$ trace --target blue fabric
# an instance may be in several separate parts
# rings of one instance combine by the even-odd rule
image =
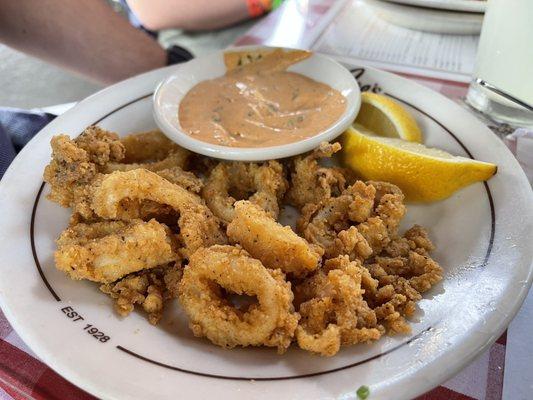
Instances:
[[[55,115],[41,112],[34,112],[11,108],[0,108],[0,180],[17,153],[37,133],[46,125],[55,118]]]

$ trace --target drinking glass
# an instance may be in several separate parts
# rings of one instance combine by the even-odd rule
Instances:
[[[488,0],[487,8],[484,19],[478,50],[475,72],[467,95],[466,102],[492,120],[498,123],[503,123],[516,127],[533,127],[533,0]]]

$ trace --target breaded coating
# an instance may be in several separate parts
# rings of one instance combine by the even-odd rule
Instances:
[[[176,210],[181,210],[181,209],[194,204],[198,205],[202,203],[200,198],[179,186],[173,184],[156,174],[144,169],[138,169],[125,172],[117,171],[107,175],[104,175],[97,181],[92,189],[91,207],[100,217],[108,219],[128,219],[132,217],[121,215],[121,201],[125,199],[136,200],[148,200],[169,206]]]
[[[72,207],[77,201],[76,191],[82,191],[106,165],[109,161],[120,161],[124,156],[124,149],[115,133],[109,132],[97,127],[91,126],[84,131],[80,136],[72,140],[66,135],[60,135],[53,137],[51,141],[52,153],[52,159],[44,172],[44,180],[52,187],[48,198],[64,207]]]
[[[375,209],[375,215],[379,217],[384,223],[390,236],[392,237],[396,236],[398,229],[400,223],[405,214],[404,196],[401,190],[396,186],[392,184],[384,182],[368,181],[367,184],[373,186],[376,190],[374,209]]]
[[[258,206],[248,201],[240,201],[235,204],[235,215],[233,221],[227,226],[227,233],[231,242],[239,244],[255,258],[259,259],[266,267],[274,269],[278,268],[292,276],[304,276],[317,269],[320,263],[322,252],[321,248],[311,245],[304,239],[300,237],[288,226],[283,226],[277,222],[266,212]]]
[[[179,300],[190,320],[190,326],[195,336],[206,337],[215,344],[227,348],[238,346],[262,346],[277,347],[279,353],[283,353],[290,346],[298,321],[298,314],[294,312],[292,303],[293,297],[290,283],[286,282],[283,273],[279,270],[271,270],[264,267],[261,262],[253,258],[245,251],[236,247],[215,245],[209,248],[201,248],[191,256],[189,263],[185,268],[179,287]],[[257,297],[257,301],[241,309],[232,303],[227,293]]]
[[[203,204],[192,205],[182,209],[178,220],[179,232],[178,236],[183,246],[180,251],[184,257],[188,257],[198,249],[202,247],[208,247],[217,244],[227,244],[228,241],[225,232],[221,229],[219,219],[215,217],[211,211]]]
[[[170,182],[179,186],[191,192],[198,194],[200,193],[204,185],[203,181],[191,172],[185,171],[178,167],[169,168],[157,171],[156,173]]]
[[[150,162],[140,163],[108,163],[104,171],[106,173],[117,171],[127,171],[135,169],[143,168],[155,172],[160,171],[166,169],[174,168],[178,168],[182,169],[185,162],[185,160],[182,153],[171,153],[163,159]]]
[[[97,126],[88,126],[78,137],[73,140],[76,146],[85,151],[89,157],[89,161],[103,168],[108,163],[122,160],[124,157],[124,147],[120,142],[117,134],[103,129]]]
[[[364,291],[361,287],[362,275],[366,272],[359,261],[350,261],[347,256],[340,256],[336,258],[327,260],[323,268],[314,275],[295,287],[295,299],[301,318],[296,334],[297,341],[301,348],[326,356],[331,356],[337,353],[341,345],[348,345],[376,340],[381,337],[383,330],[378,324],[375,312],[368,305],[363,297]]]
[[[143,169],[154,172],[172,183],[180,186],[189,191],[199,194],[204,185],[203,181],[192,172],[186,171],[172,163],[167,163],[168,158],[160,162],[156,162],[148,164],[125,164],[119,163],[111,164],[111,163],[106,166],[106,173],[110,173],[116,171],[121,171],[123,172],[138,169]]]
[[[363,259],[368,258],[368,246],[363,241],[363,237],[356,230],[352,228],[354,224],[365,222],[372,215],[374,204],[375,188],[358,181],[346,189],[337,197],[330,197],[316,204],[308,204],[303,208],[301,217],[298,222],[298,228],[303,237],[311,243],[324,247],[326,257],[332,258],[342,254],[352,254],[352,259],[358,258]],[[362,254],[356,252],[361,250]]]
[[[378,318],[390,334],[399,333],[410,333],[411,329],[404,317],[411,317],[416,309],[415,302],[421,299],[421,294],[443,279],[443,270],[435,261],[428,256],[428,251],[433,250],[433,245],[429,239],[425,230],[419,226],[415,225],[405,233],[403,238],[397,237],[388,244],[382,255],[370,260],[366,267],[375,281],[365,280],[365,298],[375,311]]]
[[[92,190],[91,207],[99,217],[110,219],[127,219],[139,217],[140,210],[138,205],[147,200],[151,202],[170,207],[179,213],[178,224],[180,228],[179,236],[185,247],[183,251],[186,255],[190,255],[200,247],[226,243],[225,235],[221,229],[219,221],[206,206],[198,196],[177,185],[173,184],[155,173],[142,169],[123,172],[114,172],[104,176],[96,182]],[[128,208],[124,207],[124,200],[128,200]]]
[[[287,193],[287,201],[292,205],[296,207],[301,208],[310,203],[315,204],[340,194],[346,188],[346,179],[343,169],[336,167],[325,167],[319,165],[318,160],[322,158],[330,158],[342,148],[339,143],[332,143],[322,142],[319,147],[309,154],[305,156],[298,156],[294,158],[291,176],[290,188]]]
[[[173,236],[168,228],[154,220],[147,222],[138,220],[128,222],[114,221],[89,224],[79,224],[66,229],[57,240],[58,248],[54,255],[56,267],[65,272],[73,279],[86,279],[97,282],[107,283],[115,281],[130,273],[168,263],[177,260],[177,251]]]
[[[129,315],[134,309],[135,304],[139,304],[147,314],[149,322],[154,325],[158,323],[162,315],[165,303],[172,299],[177,297],[177,292],[179,281],[182,275],[182,269],[180,263],[176,262],[165,266],[149,269],[130,274],[113,283],[108,283],[100,286],[100,290],[109,295],[115,300],[115,310],[120,316],[125,317]]]
[[[287,188],[287,182],[284,176],[283,167],[278,161],[269,161],[262,164],[235,162],[221,162],[212,170],[202,191],[202,196],[213,213],[227,224],[232,221],[234,214],[233,204],[239,200],[248,200],[264,209],[276,220],[280,210],[279,205]]]
[[[366,241],[368,245],[372,251],[372,254],[379,254],[385,246],[389,244],[391,240],[387,227],[381,218],[375,216],[368,218],[368,220],[362,223],[357,225],[357,230]]]
[[[142,163],[145,164],[161,161],[172,155],[174,163],[174,166],[178,166],[182,169],[186,167],[187,160],[191,153],[188,150],[184,149],[166,137],[162,132],[157,130],[134,134],[123,137],[120,141],[124,147],[125,151],[125,156],[122,162],[128,164]]]

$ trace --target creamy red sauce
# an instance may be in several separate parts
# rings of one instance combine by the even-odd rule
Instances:
[[[300,51],[285,52],[280,49],[263,55],[256,55],[254,60],[245,53],[229,53],[226,63],[229,72],[218,78],[201,82],[192,88],[185,96],[179,106],[179,121],[183,130],[195,139],[214,144],[235,147],[264,147],[280,145],[294,142],[314,136],[330,126],[343,114],[346,108],[346,100],[338,91],[325,84],[321,83],[297,73],[286,71],[289,66],[305,58],[309,57],[311,53]],[[237,60],[234,54],[241,54]]]

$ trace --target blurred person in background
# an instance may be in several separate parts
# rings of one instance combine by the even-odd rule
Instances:
[[[221,28],[252,17],[256,17],[270,10],[279,0],[144,0],[121,0],[129,14],[130,21],[142,29],[137,29],[111,8],[107,0],[79,0],[66,2],[62,0],[0,0],[0,41],[9,46],[104,84],[109,84],[143,72],[190,59],[193,54],[177,45],[164,50],[154,37],[157,30],[171,28],[190,30],[204,30]]]
[[[126,3],[135,16],[146,29],[153,31],[174,28],[192,31],[218,29],[240,22],[252,17],[257,17],[278,6],[282,1],[262,0],[224,0],[218,1],[204,0],[123,0],[120,3]]]

